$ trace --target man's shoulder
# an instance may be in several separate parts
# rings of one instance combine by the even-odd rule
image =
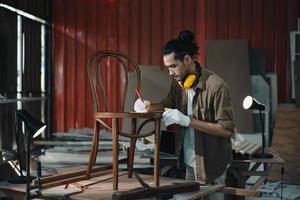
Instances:
[[[216,90],[223,87],[228,88],[228,86],[226,82],[225,82],[223,78],[214,72],[210,71],[206,69],[207,75],[206,83],[207,87],[208,88],[212,89],[216,89]]]

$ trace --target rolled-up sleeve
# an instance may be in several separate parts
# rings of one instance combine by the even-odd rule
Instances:
[[[233,121],[233,112],[232,107],[230,101],[230,93],[228,87],[225,85],[221,85],[216,88],[216,92],[214,96],[214,97],[215,119],[217,123],[221,124],[223,128],[228,129],[226,130],[234,131],[235,125]]]

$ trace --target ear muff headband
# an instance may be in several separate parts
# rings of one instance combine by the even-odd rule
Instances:
[[[185,89],[190,89],[194,83],[196,79],[197,78],[195,74],[192,74],[188,75],[185,79],[183,84],[182,81],[180,81],[178,82],[181,87]]]

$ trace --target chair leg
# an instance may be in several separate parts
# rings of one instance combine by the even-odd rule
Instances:
[[[159,153],[160,137],[160,119],[156,119],[155,122],[155,140],[154,157],[154,181],[156,186],[159,186]]]
[[[93,155],[93,161],[92,165],[95,166],[98,152],[98,146],[100,138],[99,134],[100,128],[100,126],[98,122],[95,122],[95,128],[96,126],[95,130],[96,134],[94,132],[95,138],[95,140],[93,145],[95,145]]]
[[[135,152],[136,140],[138,139],[134,138],[131,138],[130,141],[129,153],[128,160],[128,178],[131,178],[133,173],[134,156]]]
[[[130,138],[129,157],[128,155],[128,178],[131,178],[133,173],[134,156],[135,152],[136,140],[138,139],[134,138]],[[136,119],[132,119],[131,130],[132,135],[136,135],[136,129],[137,121]]]
[[[113,157],[113,161],[112,166],[113,164],[113,190],[118,190],[118,162],[119,148],[118,141],[117,122],[118,120],[114,118],[112,120],[112,137]]]
[[[88,164],[86,174],[86,179],[89,179],[90,177],[91,170],[94,165],[95,165],[97,154],[98,148],[99,132],[99,122],[98,124],[96,120],[95,121],[94,126],[93,141],[91,150]]]

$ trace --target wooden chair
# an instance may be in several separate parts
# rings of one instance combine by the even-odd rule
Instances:
[[[141,81],[141,73],[138,65],[132,58],[120,52],[102,50],[94,53],[88,58],[87,67],[88,77],[93,96],[93,98],[95,109],[95,114],[94,129],[93,142],[86,174],[86,178],[89,180],[92,168],[95,164],[98,150],[99,135],[99,131],[101,127],[111,131],[112,133],[112,148],[113,160],[112,164],[113,180],[113,190],[118,190],[118,162],[119,150],[118,139],[119,135],[130,138],[130,145],[128,155],[128,177],[132,177],[134,157],[135,146],[137,138],[146,137],[155,134],[154,165],[154,181],[157,187],[159,184],[159,152],[160,130],[161,113],[159,112],[140,113],[130,112],[124,112],[124,108],[128,84],[128,76],[129,66],[132,66],[137,76],[137,84],[136,88],[128,88],[131,89],[140,91]],[[124,75],[123,80],[125,81],[124,90],[121,96],[121,108],[120,112],[110,112],[107,103],[107,95],[100,75],[102,67],[110,67],[106,64],[105,59],[111,59],[116,61],[116,66],[120,67],[123,71],[122,75]],[[119,121],[125,119],[131,119],[131,128],[130,133],[126,133],[119,130]],[[154,129],[145,133],[140,133],[142,130],[144,125],[149,122],[154,122]],[[137,120],[143,118],[146,120],[137,128]],[[100,98],[103,105],[101,110],[99,103]],[[106,122],[111,120],[111,126]]]

